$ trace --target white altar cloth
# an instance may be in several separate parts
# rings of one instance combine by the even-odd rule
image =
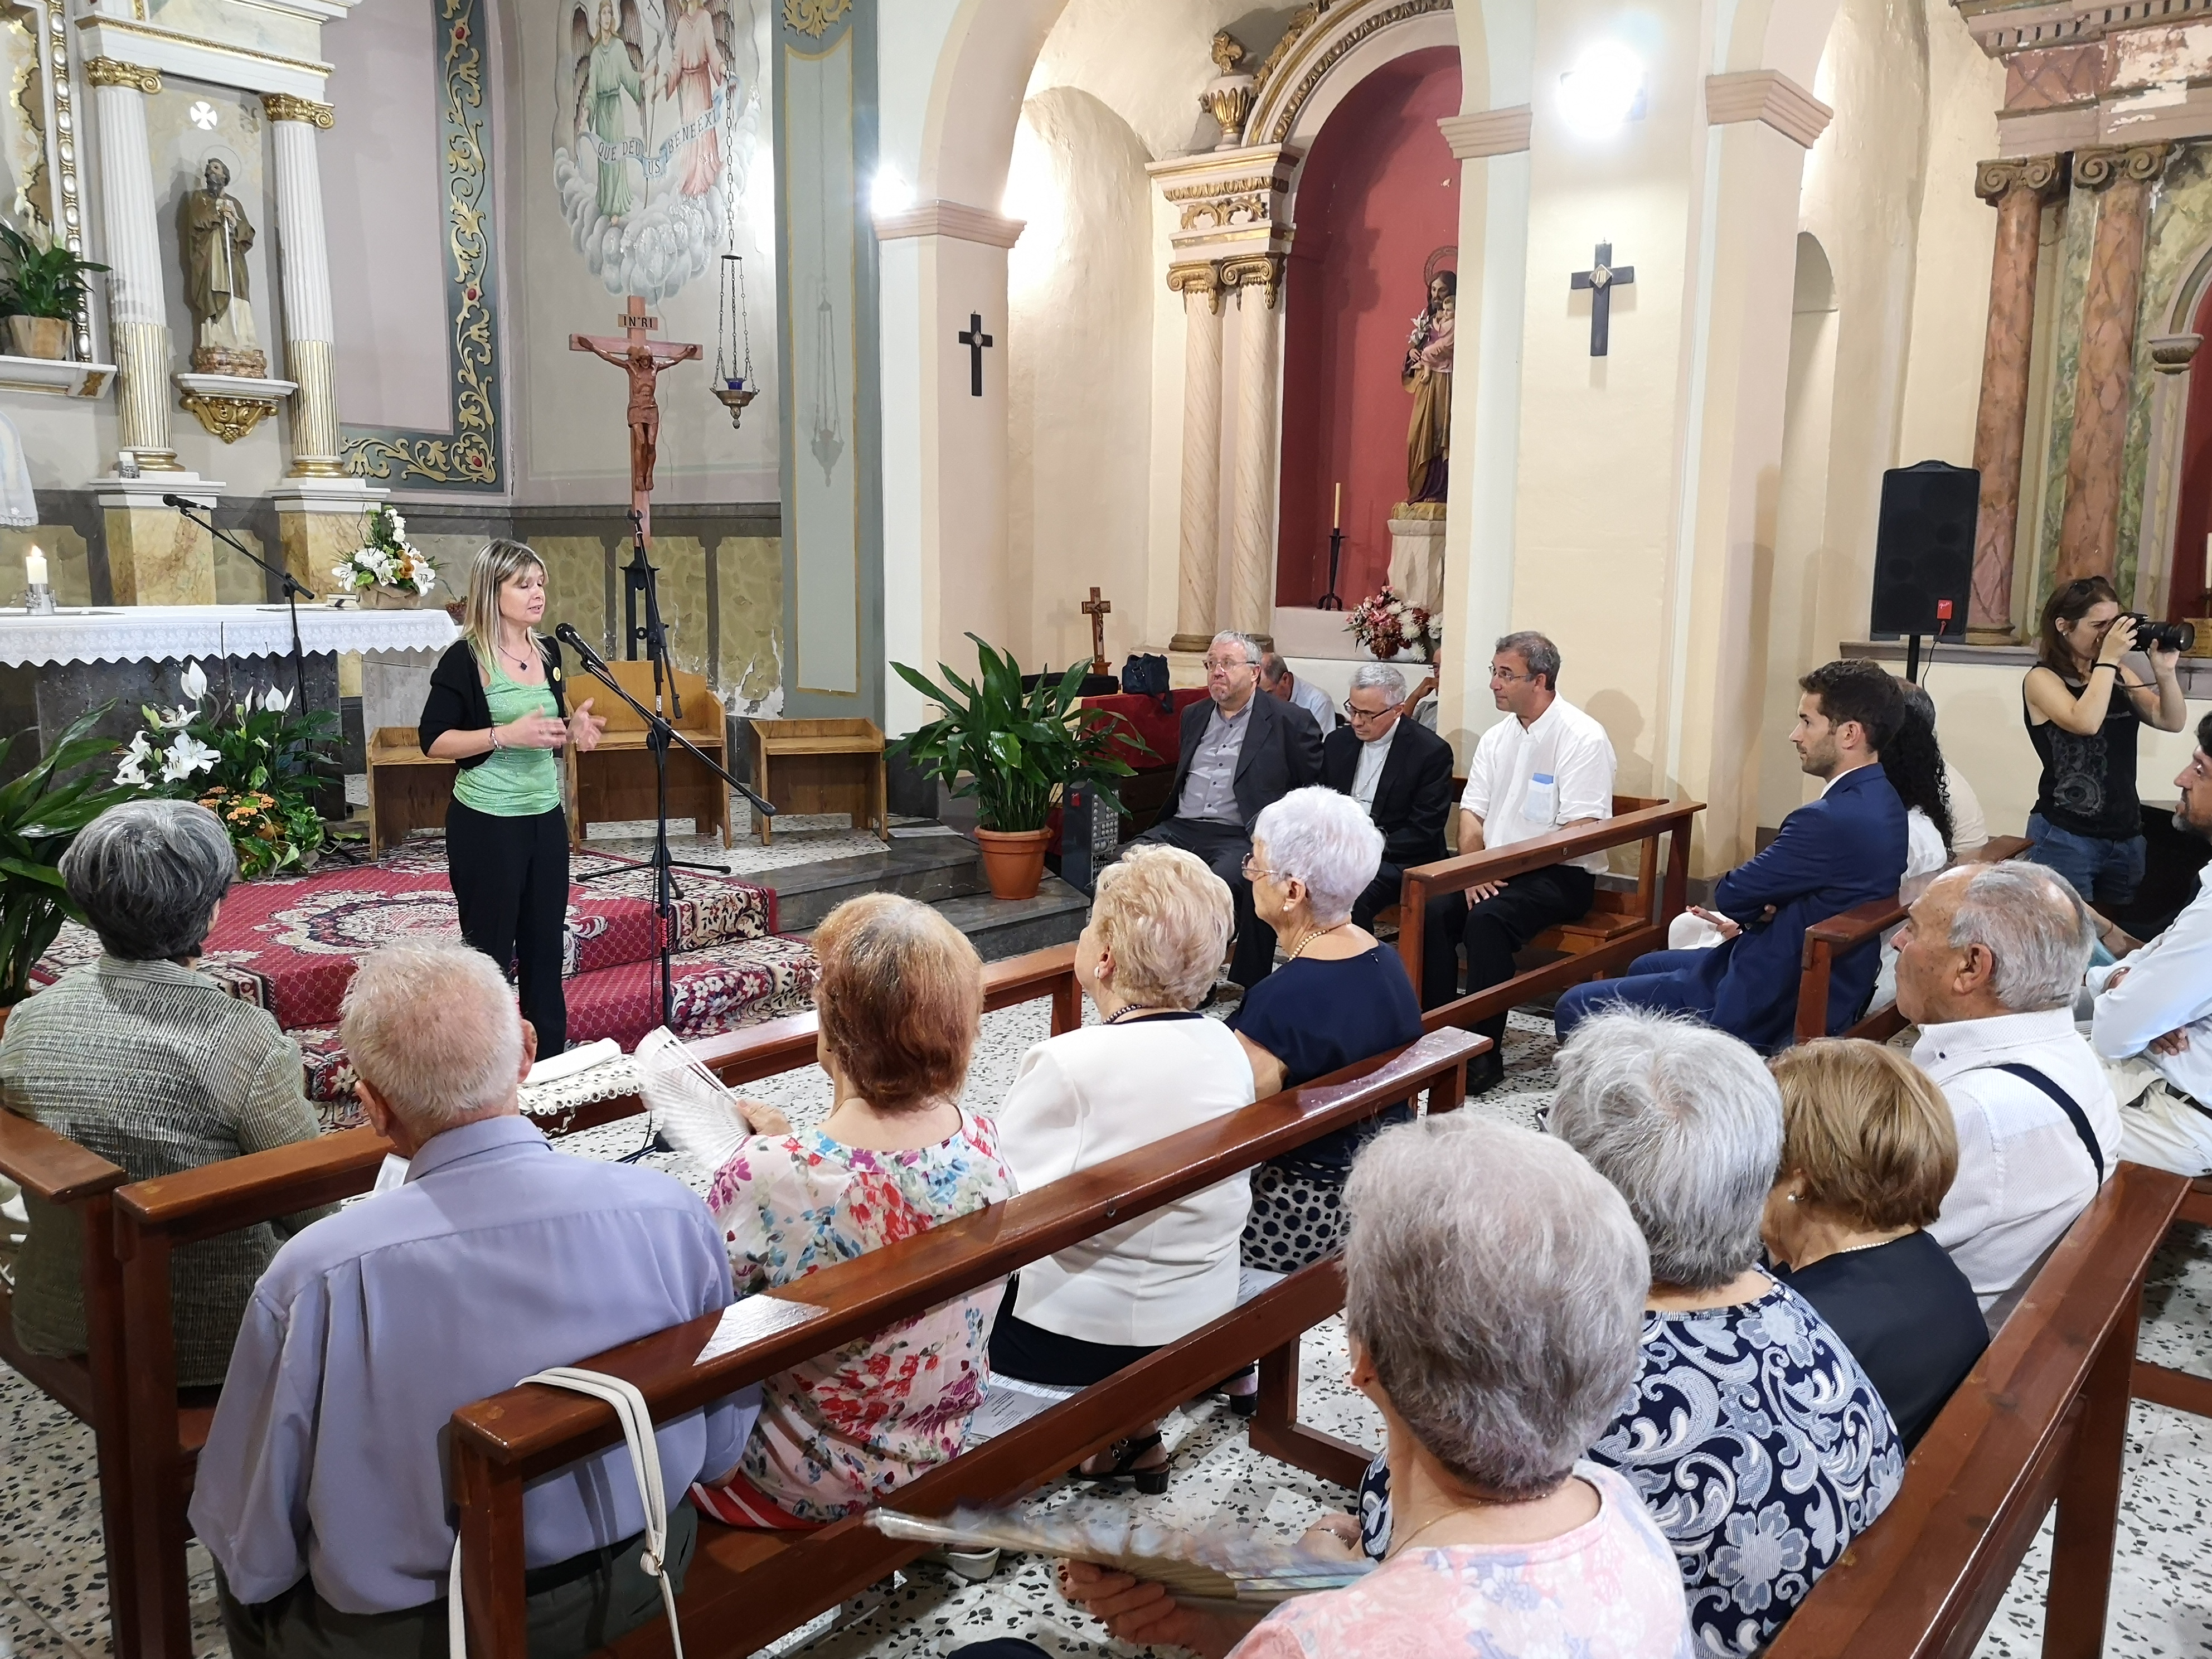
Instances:
[[[15,608],[0,609],[0,665],[16,666],[73,662],[161,660],[289,654],[292,627],[285,605],[256,605],[130,606],[33,616]],[[459,636],[459,629],[441,608],[380,611],[302,604],[297,614],[305,653],[442,651]]]

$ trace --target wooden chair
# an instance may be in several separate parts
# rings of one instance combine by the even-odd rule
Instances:
[[[112,1243],[112,1194],[128,1179],[125,1170],[29,1119],[0,1107],[0,1173],[46,1206],[74,1213],[81,1225],[88,1352],[81,1357],[58,1358],[30,1353],[15,1338],[12,1287],[0,1285],[0,1358],[94,1431],[109,1584],[128,1584],[136,1565],[128,1520],[130,1506],[120,1280]],[[116,1655],[132,1655],[138,1648],[135,1607],[126,1595],[111,1600],[111,1631]]]
[[[1822,1577],[1766,1651],[1767,1659],[1929,1659],[1971,1655],[2054,1502],[2057,1514],[2042,1651],[2053,1659],[2087,1659],[2101,1651],[2112,1571],[2141,1297],[2148,1263],[2184,1202],[2186,1184],[2180,1176],[2124,1162],[2047,1261],[2022,1301],[1908,1460],[1903,1485],[1887,1510]]]
[[[1668,925],[1686,903],[1692,822],[1703,803],[1643,801],[1641,798],[1616,797],[1616,807],[1637,802],[1607,821],[1407,870],[1401,885],[1398,948],[1416,987],[1420,984],[1425,909],[1429,899],[1617,846],[1637,844],[1640,849],[1638,883],[1624,911],[1595,910],[1573,926],[1584,930],[1565,960],[1549,963],[1430,1010],[1424,1017],[1426,1030],[1471,1026],[1529,1000],[1618,971],[1642,953],[1664,946]],[[1662,836],[1669,844],[1663,867],[1659,850]]]
[[[571,842],[580,848],[592,823],[651,820],[658,810],[657,778],[644,722],[626,704],[589,676],[579,674],[568,681],[567,696],[571,709],[590,698],[594,714],[608,722],[597,746],[588,755],[565,750],[572,782],[569,793]],[[669,816],[693,819],[696,834],[719,833],[724,848],[730,844],[729,787],[679,746],[672,745],[667,763]],[[684,714],[671,722],[683,736],[727,769],[726,713],[702,676],[677,669],[673,686]],[[647,709],[654,706],[653,664],[641,660],[617,659],[608,665],[617,682]]]
[[[1364,1063],[741,1303],[580,1363],[635,1382],[659,1421],[683,1414],[815,1356],[1003,1278],[1006,1273],[1425,1091],[1431,1111],[1455,1109],[1464,1097],[1466,1066],[1485,1040],[1450,1030],[1427,1035],[1399,1054]],[[939,1515],[963,1503],[1003,1502],[1060,1477],[1068,1467],[1256,1358],[1262,1360],[1261,1398],[1250,1433],[1255,1448],[1346,1486],[1356,1483],[1368,1455],[1296,1422],[1297,1347],[1301,1333],[1342,1306],[1339,1266],[1328,1261],[1290,1276],[1218,1320],[899,1490],[899,1508]],[[464,1594],[472,1654],[520,1659],[526,1653],[523,1498],[526,1483],[621,1438],[612,1411],[594,1401],[532,1384],[460,1409],[452,1421],[453,1489],[460,1503]],[[691,1650],[745,1655],[921,1553],[921,1547],[886,1538],[856,1516],[811,1532],[775,1534],[704,1527],[680,1604]],[[619,1655],[665,1652],[665,1626],[653,1622],[613,1645]],[[702,1362],[702,1347],[716,1333],[739,1344]]]
[[[423,755],[416,727],[378,727],[370,738],[367,753],[370,852],[373,860],[401,843],[415,829],[442,829],[459,769],[455,763]]]
[[[110,1595],[135,1623],[136,1639],[117,1650],[152,1659],[191,1659],[185,1554],[190,1528],[185,1511],[212,1408],[181,1409],[176,1398],[168,1263],[177,1246],[368,1191],[392,1146],[365,1127],[127,1186],[113,1193],[112,1245],[98,1258],[120,1268],[118,1304],[94,1326],[128,1370],[127,1413],[118,1410],[101,1420],[127,1425],[129,1491],[111,1498],[102,1462],[105,1514],[131,1520],[119,1571],[111,1547]],[[690,1045],[707,1066],[733,1087],[815,1062],[817,1017],[809,1012]],[[1049,998],[1054,1033],[1073,1030],[1081,1021],[1081,993],[1073,975],[1073,945],[1064,945],[984,967],[986,1009]],[[558,1131],[570,1133],[642,1113],[645,1103],[630,1094],[562,1115]],[[9,1142],[0,1139],[0,1160],[9,1156]]]

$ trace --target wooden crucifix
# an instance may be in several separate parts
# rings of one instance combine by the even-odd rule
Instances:
[[[994,343],[993,337],[983,331],[980,313],[971,313],[969,329],[959,332],[957,337],[960,343],[969,348],[971,357],[971,397],[982,397],[982,351]]]
[[[1103,676],[1111,672],[1103,649],[1103,618],[1112,609],[1110,602],[1102,599],[1101,591],[1097,586],[1090,589],[1090,599],[1079,605],[1080,611],[1090,617],[1093,635],[1094,654],[1091,667],[1091,674]]]
[[[703,349],[698,343],[652,342],[647,335],[660,326],[659,319],[647,314],[643,299],[632,295],[617,320],[624,331],[620,337],[571,334],[569,349],[589,352],[627,372],[630,398],[626,417],[629,432],[632,503],[646,535],[650,535],[650,496],[653,487],[659,420],[656,391],[659,374],[679,362],[702,358]]]
[[[1633,266],[1611,266],[1612,244],[1604,241],[1595,246],[1593,269],[1571,274],[1571,290],[1589,290],[1592,295],[1590,352],[1591,356],[1606,356],[1608,349],[1610,295],[1615,286],[1634,283],[1635,274]]]

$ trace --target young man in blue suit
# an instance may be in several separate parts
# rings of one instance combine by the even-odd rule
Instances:
[[[1708,916],[1725,936],[1712,950],[1656,951],[1636,959],[1624,978],[1578,984],[1561,995],[1555,1009],[1556,1034],[1564,1042],[1582,1018],[1613,1002],[1692,1015],[1770,1053],[1792,1041],[1803,934],[1808,927],[1859,904],[1897,894],[1907,859],[1906,811],[1881,768],[1881,750],[1899,727],[1905,707],[1900,684],[1874,662],[1839,659],[1803,676],[1798,718],[1791,737],[1805,773],[1827,781],[1821,797],[1791,811],[1767,849],[1720,879]],[[1835,1032],[1855,1018],[1871,990],[1879,968],[1879,943],[1871,941],[1836,961],[1832,978],[1826,1029]]]

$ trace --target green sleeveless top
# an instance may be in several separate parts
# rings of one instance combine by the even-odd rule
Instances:
[[[558,750],[509,747],[491,752],[481,764],[459,771],[454,787],[455,799],[474,810],[495,817],[536,816],[561,806]],[[494,726],[503,726],[532,712],[556,718],[558,707],[549,686],[519,684],[495,664],[485,691]]]

